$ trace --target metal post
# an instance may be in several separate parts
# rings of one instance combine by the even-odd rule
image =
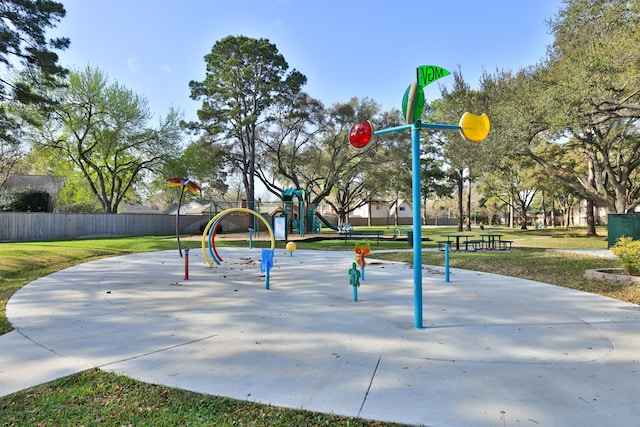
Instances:
[[[412,132],[412,191],[413,213],[413,246],[414,250],[413,254],[414,284],[414,323],[416,328],[423,328],[422,291],[422,248],[421,225],[421,189],[420,185],[421,181],[420,164],[420,121],[413,123]]]
[[[180,236],[179,225],[180,210],[184,192],[185,186],[181,184],[181,189],[179,201],[178,208],[176,216],[176,233],[178,248],[180,256],[181,257],[183,256],[181,246]]]
[[[449,282],[450,281],[449,274],[449,262],[450,252],[449,243],[445,244],[445,282]]]
[[[300,211],[300,222],[299,226],[300,230],[300,238],[304,238],[305,229],[306,223],[305,225],[306,219],[306,207],[304,201],[305,200],[301,200],[299,206],[301,206]]]
[[[185,249],[184,251],[185,269],[184,280],[189,280],[189,249]]]
[[[414,283],[414,323],[416,328],[423,328],[423,306],[422,283],[422,247],[421,224],[421,189],[420,185],[421,181],[420,166],[420,129],[424,128],[448,130],[460,129],[460,125],[432,124],[422,124],[419,120],[411,124],[375,131],[372,135],[379,135],[408,129],[412,130],[412,188],[413,210],[413,245]]]

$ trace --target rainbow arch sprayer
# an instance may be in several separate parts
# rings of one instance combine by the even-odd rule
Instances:
[[[209,266],[213,268],[217,265],[219,265],[222,260],[215,246],[215,235],[222,221],[230,214],[237,212],[242,212],[250,214],[256,217],[265,225],[270,237],[270,250],[274,250],[275,246],[275,240],[273,230],[270,224],[262,215],[255,211],[245,208],[230,208],[219,213],[210,220],[204,230],[202,236],[202,250],[205,260]]]

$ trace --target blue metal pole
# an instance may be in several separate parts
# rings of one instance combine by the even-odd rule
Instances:
[[[450,249],[448,244],[445,244],[445,282],[449,282],[450,281],[449,274],[449,265]]]
[[[252,249],[253,245],[253,241],[252,243],[253,237],[253,229],[251,228],[248,229],[249,233],[249,249]]]
[[[414,251],[413,255],[414,285],[414,320],[415,328],[423,328],[422,297],[422,248],[421,225],[421,200],[420,147],[420,121],[417,121],[412,128],[412,192],[413,214],[413,245]]]
[[[443,124],[415,123],[420,128],[438,129],[445,130],[460,130],[460,125]],[[395,127],[378,130],[373,132],[373,135],[379,135],[403,130],[412,129],[416,127],[413,125],[403,125]]]
[[[423,124],[417,120],[413,125],[405,125],[376,131],[372,134],[379,135],[409,129],[412,131],[412,188],[413,210],[413,250],[414,278],[414,322],[416,328],[423,328],[423,306],[422,283],[422,247],[421,224],[421,185],[420,162],[420,129],[423,128],[450,130],[460,129],[460,125],[434,124]]]
[[[404,125],[391,128],[381,129],[383,130],[378,130],[373,132],[373,135],[377,135],[394,132],[403,130],[412,129],[414,126],[410,124],[406,125]]]

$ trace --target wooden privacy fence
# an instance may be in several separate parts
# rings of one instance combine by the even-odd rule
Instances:
[[[167,235],[175,234],[176,228],[176,215],[142,214],[73,214],[49,213],[0,212],[0,242],[37,241],[103,237],[122,236]],[[180,215],[180,233],[199,234],[200,230],[209,220],[209,216],[189,215]]]

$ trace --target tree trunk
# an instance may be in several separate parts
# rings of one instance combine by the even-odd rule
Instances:
[[[587,236],[597,236],[595,225],[594,210],[594,201],[590,197],[587,201],[586,207],[587,229]],[[594,186],[595,174],[593,164],[590,159],[589,164],[588,181],[590,186]]]
[[[541,195],[541,207],[543,214],[543,228],[547,228],[548,215],[547,214],[545,198],[545,194],[544,190],[542,190]]]
[[[427,196],[423,194],[422,197],[422,216],[421,214],[422,220],[424,225],[428,225],[427,220],[428,215],[427,214],[426,201],[427,203]],[[437,224],[437,218],[436,220],[436,226]],[[437,212],[436,214],[436,219],[437,217]]]
[[[399,221],[398,219],[399,211],[398,201],[399,199],[397,195],[398,194],[396,194],[394,206],[395,211],[394,224],[395,227],[398,227]]]
[[[468,183],[467,187],[468,191],[467,198],[467,225],[466,229],[467,231],[471,231],[471,184],[470,173],[469,171]]]
[[[597,236],[596,226],[595,226],[594,203],[592,200],[587,200],[586,211],[587,209],[587,231],[586,235],[590,237]]]
[[[522,215],[521,213],[521,216],[522,220],[521,229],[523,230],[527,230],[528,222],[528,216],[527,212],[526,205],[523,201],[521,204]]]
[[[256,150],[255,137],[250,141],[250,150],[249,167],[247,185],[246,191],[247,193],[247,208],[254,211],[255,197],[255,154]]]
[[[347,223],[347,219],[345,210],[344,209],[340,209],[338,213],[339,217],[339,225],[343,225]]]
[[[514,208],[514,203],[513,190],[510,191],[509,210],[509,220],[508,227],[513,228],[515,227],[514,220],[515,215]]]

